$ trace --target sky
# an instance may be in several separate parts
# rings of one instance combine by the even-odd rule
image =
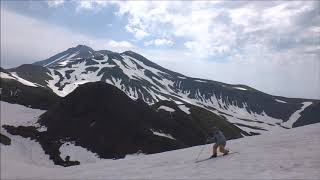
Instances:
[[[91,47],[96,50],[104,49],[119,52],[130,50],[134,51],[146,57],[152,61],[168,69],[193,77],[208,79],[234,84],[244,84],[273,95],[304,98],[320,99],[320,1],[191,1],[101,1],[97,0],[85,1],[68,0],[46,1],[17,1],[1,0],[1,67],[11,68],[45,59],[76,45],[83,44]]]

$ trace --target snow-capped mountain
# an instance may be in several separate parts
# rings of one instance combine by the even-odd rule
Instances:
[[[51,90],[60,96],[65,96],[73,91],[82,83],[101,81],[114,85],[120,89],[133,99],[142,99],[150,105],[162,100],[172,100],[178,103],[188,103],[202,107],[228,119],[229,121],[248,133],[259,134],[269,130],[288,128],[318,122],[320,102],[315,100],[288,98],[270,95],[244,85],[233,85],[215,81],[189,77],[166,69],[156,64],[142,56],[134,52],[130,51],[119,53],[103,50],[96,51],[89,47],[80,45],[53,56],[48,59],[34,63],[33,65],[25,65],[9,70],[18,76],[32,82],[43,86]]]

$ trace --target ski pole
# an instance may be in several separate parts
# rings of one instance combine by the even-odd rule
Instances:
[[[197,161],[200,155],[204,149],[206,144],[202,145],[202,146],[201,150],[196,159],[196,161]]]

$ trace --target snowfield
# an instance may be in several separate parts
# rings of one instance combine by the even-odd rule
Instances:
[[[196,158],[202,147],[205,147],[199,158],[201,160],[210,156],[212,145],[199,146],[178,150],[149,155],[128,155],[127,158],[118,160],[102,160],[96,157],[91,153],[82,148],[71,144],[61,148],[62,156],[70,155],[72,160],[79,158],[81,165],[64,168],[64,167],[54,165],[36,142],[16,136],[9,135],[1,128],[1,133],[9,136],[12,140],[12,145],[8,146],[0,145],[1,149],[1,179],[229,179],[233,178],[238,179],[320,179],[320,159],[319,155],[320,143],[320,123],[286,130],[284,129],[271,131],[259,136],[254,136],[228,141],[227,146],[232,151],[237,153],[227,156],[196,163]],[[41,111],[32,109],[17,105],[1,102],[1,125],[6,124],[11,124],[13,125],[35,123],[34,119],[41,114]],[[10,123],[11,118],[14,122]]]
[[[0,101],[1,115],[1,125],[10,125],[17,126],[22,125],[27,126],[34,125],[38,119],[39,116],[45,112],[44,110],[41,110],[29,108],[25,106],[17,104],[13,104],[2,101]]]

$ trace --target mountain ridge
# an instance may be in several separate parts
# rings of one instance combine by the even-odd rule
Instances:
[[[264,129],[270,130],[276,128],[282,128],[279,126],[289,120],[294,122],[300,120],[299,125],[304,125],[303,118],[298,117],[292,118],[291,116],[301,108],[309,108],[303,106],[303,102],[308,102],[318,107],[319,100],[314,100],[273,96],[245,85],[234,85],[216,81],[189,77],[162,67],[133,51],[127,51],[118,53],[106,50],[102,50],[91,52],[92,48],[85,46],[88,53],[84,53],[80,56],[80,51],[83,46],[76,46],[53,56],[44,61],[48,64],[40,64],[37,62],[29,68],[18,68],[9,70],[26,79],[43,85],[57,94],[61,96],[65,96],[74,90],[81,84],[99,81],[114,85],[123,91],[133,99],[141,99],[150,105],[162,100],[168,100],[183,103],[190,103],[205,108],[227,118],[232,123],[242,124],[241,128],[247,131],[257,133],[262,132],[255,129],[249,128],[254,126],[261,121]],[[314,117],[320,113],[313,111],[308,113]],[[39,65],[38,69],[46,68],[46,71],[42,70],[36,71],[30,69],[38,67]],[[38,79],[47,75],[46,79]],[[245,122],[244,118],[250,120]],[[305,114],[302,116],[310,116]]]

